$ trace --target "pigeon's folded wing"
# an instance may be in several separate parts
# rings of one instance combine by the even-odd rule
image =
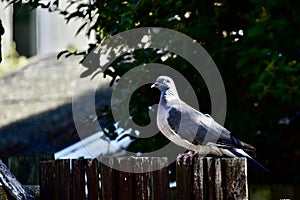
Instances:
[[[255,151],[255,148],[233,137],[229,131],[219,124],[211,117],[207,114],[203,114],[181,101],[175,105],[177,106],[172,106],[167,112],[167,121],[169,126],[172,130],[183,138],[189,141],[194,144],[199,144],[204,145],[208,143],[214,143],[219,146],[225,148],[239,148],[250,151]]]

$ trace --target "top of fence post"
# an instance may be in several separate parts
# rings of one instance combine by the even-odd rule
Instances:
[[[220,158],[202,157],[198,156],[194,158],[192,163],[187,162],[186,165],[180,162],[177,166],[176,175],[177,181],[177,196],[187,199],[204,199],[202,200],[211,199],[248,199],[247,167],[247,163],[245,158]]]

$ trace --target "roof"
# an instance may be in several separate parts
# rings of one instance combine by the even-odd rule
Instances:
[[[0,77],[0,138],[0,158],[5,161],[9,156],[20,154],[29,154],[54,153],[75,143],[80,140],[75,127],[72,112],[72,97],[75,85],[83,68],[79,63],[81,56],[71,56],[67,58],[61,58],[57,60],[56,55],[49,55],[31,58],[26,66],[13,72]],[[104,85],[97,90],[106,94],[94,107],[99,108],[104,107],[110,104],[110,96],[109,79],[105,79],[100,76],[95,77],[95,81],[98,81]],[[85,138],[99,131],[99,126],[91,126],[85,128],[86,132]],[[85,94],[91,91],[83,85],[82,94],[82,103],[80,109],[85,110],[84,98]]]
[[[129,145],[132,140],[128,137],[125,137],[118,141],[111,141],[107,139],[102,131],[100,131],[86,138],[55,153],[55,159],[74,159],[82,157],[87,158],[97,158],[103,155],[123,155],[127,152],[124,149]]]

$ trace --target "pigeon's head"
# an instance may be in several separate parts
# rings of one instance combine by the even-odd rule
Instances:
[[[157,88],[162,91],[163,91],[167,90],[171,88],[171,89],[175,89],[175,86],[173,81],[170,77],[164,76],[159,76],[156,81],[152,86],[151,84],[151,88]]]

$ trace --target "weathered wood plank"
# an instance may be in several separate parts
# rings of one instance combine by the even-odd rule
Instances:
[[[49,161],[44,161],[40,162],[40,198],[44,200],[54,200],[59,199],[58,194],[58,185],[56,175],[55,161],[53,160]]]
[[[88,200],[99,200],[100,198],[99,178],[98,165],[98,160],[96,159],[88,159],[87,161],[86,159],[86,164],[87,180],[88,198]]]
[[[134,182],[135,194],[135,199],[150,200],[151,198],[151,189],[152,191],[151,182],[151,159],[147,157],[133,157],[131,159],[133,163],[134,171],[138,173],[133,174],[135,178]]]
[[[72,187],[71,194],[71,199],[78,200],[84,200],[86,199],[85,188],[85,160],[83,159],[74,159],[73,161],[72,159],[72,164],[71,183]]]
[[[102,199],[154,199],[168,199],[166,198],[158,198],[161,197],[168,197],[168,175],[166,167],[163,169],[163,173],[157,171],[154,173],[151,172],[153,165],[159,166],[157,165],[166,166],[167,162],[167,158],[159,158],[137,157],[102,157],[101,163]],[[119,166],[120,171],[111,168],[102,163],[107,163],[111,166]],[[149,171],[144,173],[131,173],[131,171],[142,172]],[[159,185],[163,186],[163,188],[159,188]]]
[[[102,157],[101,160],[102,164],[101,164],[100,168],[101,174],[101,183],[102,199],[105,200],[113,200],[117,199],[117,194],[115,186],[116,186],[115,180],[116,170],[102,163],[107,163],[111,166],[112,166],[115,161],[116,163],[116,160],[112,157]]]
[[[221,166],[221,162],[220,158],[214,158],[208,157],[207,159],[206,157],[207,167],[207,177],[208,183],[207,187],[208,191],[208,195],[209,199],[216,199],[220,200],[223,199],[222,180]]]
[[[248,193],[247,172],[247,163],[246,158],[232,158],[228,159],[225,159],[225,164],[226,170],[225,168],[226,176],[226,199],[239,199],[244,200],[248,199]]]
[[[197,199],[202,200],[206,199],[206,192],[204,191],[207,191],[205,182],[207,173],[205,177],[204,171],[206,171],[207,167],[208,166],[203,166],[207,164],[206,163],[202,157],[195,157],[194,161],[193,184],[193,199]]]
[[[186,165],[182,163],[176,165],[176,178],[177,188],[176,186],[177,198],[179,199],[183,199],[188,200],[193,199],[193,164],[192,164],[189,162],[187,162]]]
[[[153,180],[153,199],[162,199],[166,200],[169,199],[169,181],[167,163],[168,165],[168,159],[165,157],[157,157],[152,158],[152,165],[153,169],[159,169],[152,172]]]
[[[56,160],[56,172],[58,181],[58,185],[59,199],[69,200],[70,198],[70,189],[71,191],[70,182],[70,160],[68,159],[63,159],[61,160]]]
[[[115,177],[117,181],[116,182],[116,186],[118,195],[118,199],[129,200],[135,199],[135,195],[134,180],[134,174],[129,172],[133,171],[132,170],[133,165],[133,161],[131,157],[116,157],[116,161],[119,166],[119,169],[121,169],[124,171],[116,171],[116,175]]]

